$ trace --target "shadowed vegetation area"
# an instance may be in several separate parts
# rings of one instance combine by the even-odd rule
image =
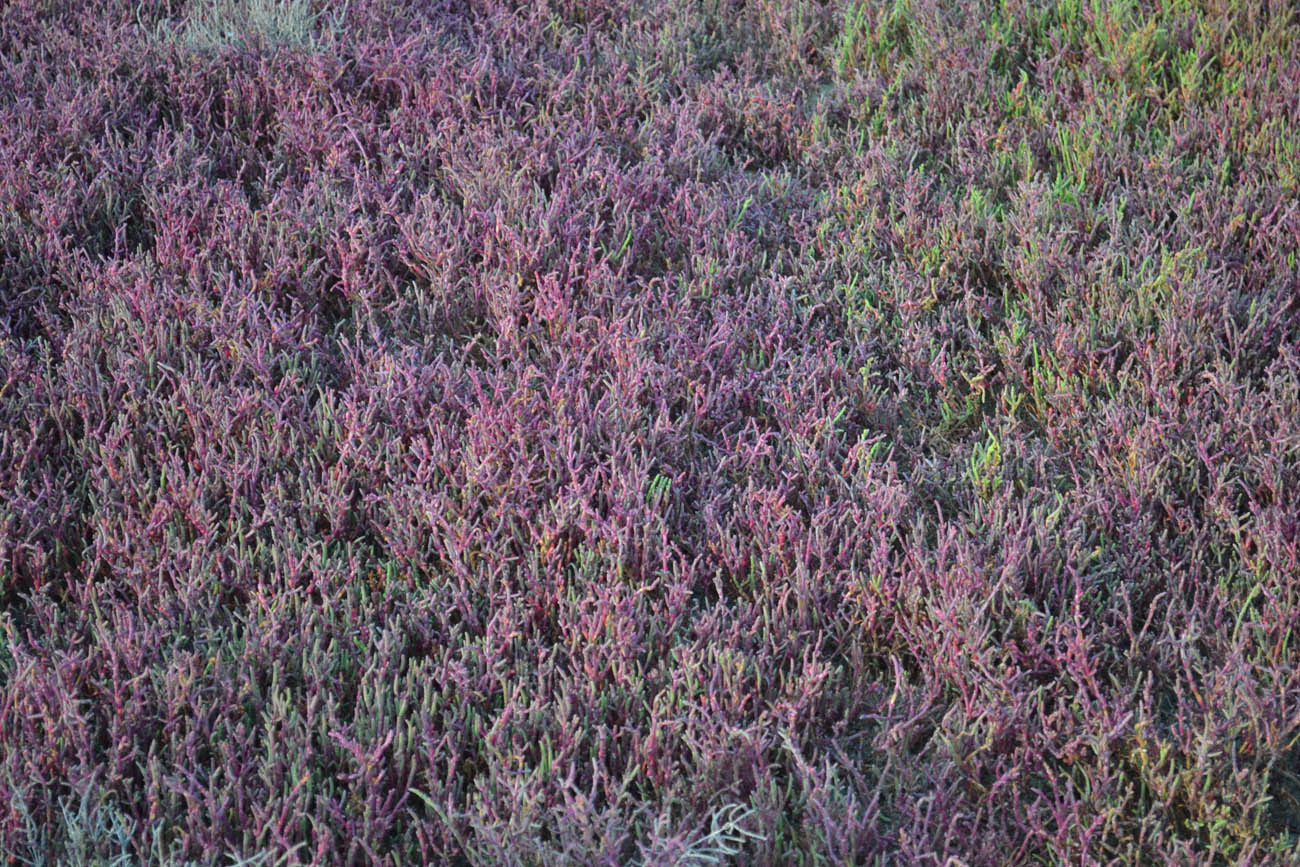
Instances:
[[[1300,15],[1294,2],[1027,0],[350,0],[14,0],[0,5],[0,854],[19,864],[498,865],[1282,865],[1300,862],[1300,238]]]

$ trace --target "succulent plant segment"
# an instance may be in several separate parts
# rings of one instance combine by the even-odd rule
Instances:
[[[1300,859],[1300,18],[1294,2],[1035,0],[350,0],[12,0],[0,4],[0,856],[15,864],[389,865],[1296,864]]]

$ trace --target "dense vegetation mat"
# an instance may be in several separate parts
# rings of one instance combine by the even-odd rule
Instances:
[[[1292,2],[637,0],[144,0],[9,0],[0,21],[0,855],[26,864],[753,865],[1285,864],[1300,861],[1300,279],[1300,9]]]

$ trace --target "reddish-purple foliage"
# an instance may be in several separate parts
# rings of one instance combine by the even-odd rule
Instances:
[[[1300,859],[1300,553],[1300,58],[1300,14],[1290,2],[665,0],[359,0],[349,3],[12,0],[0,14],[0,853],[20,863],[511,864],[1284,864]]]

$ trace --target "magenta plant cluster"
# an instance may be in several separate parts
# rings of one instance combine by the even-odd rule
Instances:
[[[0,854],[9,864],[514,865],[1256,865],[1300,862],[1300,7],[1288,0],[224,0],[9,0],[0,7]]]

